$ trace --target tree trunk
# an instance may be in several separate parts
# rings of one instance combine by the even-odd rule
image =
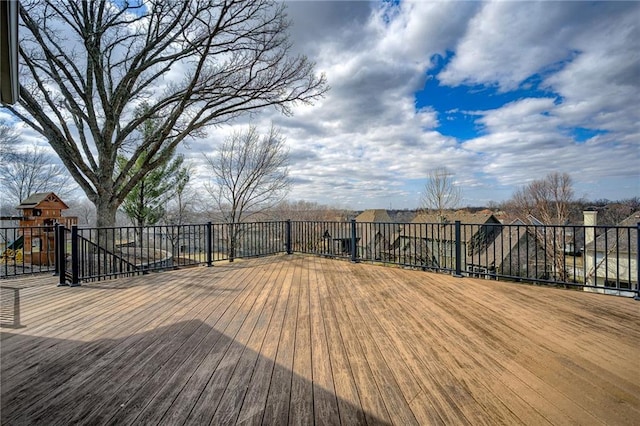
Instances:
[[[116,224],[116,213],[118,206],[108,201],[99,198],[95,201],[96,209],[96,213],[97,221],[96,226],[99,228],[113,228]],[[115,233],[115,229],[100,229],[97,234],[97,241],[93,241],[100,246],[99,252],[105,250],[109,253],[116,253],[117,251]]]
[[[114,227],[116,224],[116,213],[119,206],[106,200],[98,198],[95,202],[97,219],[96,227]]]

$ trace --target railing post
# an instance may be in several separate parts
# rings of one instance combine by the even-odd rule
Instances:
[[[228,256],[228,260],[230,263],[235,261],[234,260],[236,251],[236,231],[235,222],[233,222],[229,224],[229,235]]]
[[[71,264],[72,276],[70,285],[71,287],[80,286],[79,277],[79,255],[78,232],[78,225],[73,225],[71,229]]]
[[[60,225],[56,222],[54,225],[54,271],[53,276],[59,276],[60,268],[59,250],[60,242],[59,233],[58,229]]]
[[[634,298],[636,301],[640,301],[640,222],[637,223],[636,236],[637,234],[636,241],[636,282],[637,280],[636,287],[636,294]]]
[[[351,261],[355,263],[358,261],[357,250],[357,240],[356,223],[355,219],[351,219]]]
[[[207,266],[210,267],[212,266],[212,241],[213,237],[212,232],[212,223],[210,220],[206,225],[206,256]]]
[[[64,225],[58,225],[56,229],[56,249],[57,253],[56,260],[56,269],[59,276],[59,281],[58,286],[67,286],[66,277],[66,229]]]
[[[291,255],[292,253],[292,241],[291,234],[292,236],[291,229],[291,221],[289,218],[286,222],[286,251],[287,255]]]
[[[455,272],[454,276],[459,278],[462,277],[461,264],[462,259],[461,258],[461,221],[455,221]]]

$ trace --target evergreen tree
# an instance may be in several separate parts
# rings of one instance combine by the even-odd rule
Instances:
[[[156,168],[149,172],[140,179],[122,203],[122,209],[137,227],[142,227],[156,224],[160,221],[165,213],[165,205],[167,201],[174,197],[176,193],[182,190],[189,181],[188,169],[184,164],[184,159],[183,155],[178,155]],[[118,161],[120,166],[124,166],[129,160],[121,156]],[[136,162],[131,173],[135,173],[140,163]]]
[[[182,191],[189,180],[189,168],[184,163],[184,158],[181,154],[176,156],[174,150],[166,161],[161,162],[153,169],[143,174],[122,202],[122,209],[137,228],[138,244],[142,246],[142,227],[153,225],[159,222],[164,217],[166,202]],[[143,143],[146,148],[130,168],[126,168],[131,164],[130,159],[124,156],[119,156],[117,160],[118,169],[123,173],[133,176],[139,173],[147,162],[149,157],[155,154],[151,149],[154,136],[157,132],[157,118],[153,117],[143,121],[142,128]],[[139,108],[139,113],[144,113],[149,106],[144,104]]]

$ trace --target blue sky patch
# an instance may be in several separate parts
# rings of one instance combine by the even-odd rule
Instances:
[[[433,67],[427,71],[427,79],[424,89],[415,93],[416,109],[429,106],[435,110],[438,114],[439,125],[436,129],[444,135],[454,137],[464,141],[483,135],[483,128],[475,122],[478,115],[474,112],[497,109],[510,102],[528,98],[538,98],[542,97],[555,98],[555,104],[561,103],[562,99],[557,93],[541,88],[541,84],[548,73],[555,72],[570,60],[564,61],[553,66],[541,73],[533,75],[523,82],[517,90],[506,92],[500,92],[498,85],[462,85],[451,87],[440,84],[437,75],[444,69],[454,56],[454,53],[449,51],[446,56],[434,55],[431,59]]]
[[[606,134],[609,132],[605,130],[594,129],[590,129],[581,127],[576,127],[578,128],[571,129],[571,134],[576,142],[582,143],[596,136]]]

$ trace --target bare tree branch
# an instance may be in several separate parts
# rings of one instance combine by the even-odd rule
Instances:
[[[569,219],[570,207],[574,197],[572,178],[567,173],[552,172],[542,179],[535,180],[515,191],[509,203],[517,214],[534,225],[540,225],[532,219],[536,219],[545,225],[566,225]],[[564,227],[536,227],[536,238],[539,244],[544,247],[547,260],[553,265],[555,273],[560,280],[568,280],[564,250],[566,242],[566,233]]]
[[[291,185],[288,176],[288,153],[284,139],[273,126],[267,135],[261,137],[256,128],[252,126],[246,130],[234,133],[220,146],[213,157],[205,156],[208,166],[214,177],[213,182],[206,187],[219,209],[225,222],[232,224],[237,224],[256,214],[272,207],[284,199]],[[235,242],[238,235],[233,229],[230,233],[230,260],[234,257]]]
[[[23,63],[19,105],[8,109],[47,139],[73,177],[97,208],[99,226],[114,225],[116,209],[141,177],[167,160],[178,144],[188,137],[202,132],[208,126],[222,124],[248,112],[274,107],[289,115],[297,102],[310,103],[327,91],[326,78],[314,74],[314,66],[305,56],[293,56],[287,32],[289,26],[284,7],[273,0],[197,0],[178,2],[164,0],[112,2],[107,0],[80,3],[36,0],[24,0],[21,9],[21,40],[20,53]],[[126,174],[115,167],[117,157],[127,152],[130,165],[136,164],[144,156],[141,166],[134,174]],[[145,143],[140,135],[141,124],[152,117],[163,117],[153,134]],[[136,115],[135,111],[143,101],[150,105],[144,114]]]
[[[427,182],[424,188],[420,203],[422,208],[426,210],[431,210],[436,212],[440,218],[444,218],[445,211],[457,208],[462,200],[462,194],[461,190],[455,183],[453,179],[453,174],[445,167],[438,167],[429,173]]]
[[[53,192],[62,197],[70,193],[74,190],[72,179],[63,167],[54,163],[52,158],[40,148],[34,147],[23,153],[15,153],[11,161],[0,163],[0,179],[4,201],[11,201],[16,205],[22,200],[35,193],[46,192]]]

